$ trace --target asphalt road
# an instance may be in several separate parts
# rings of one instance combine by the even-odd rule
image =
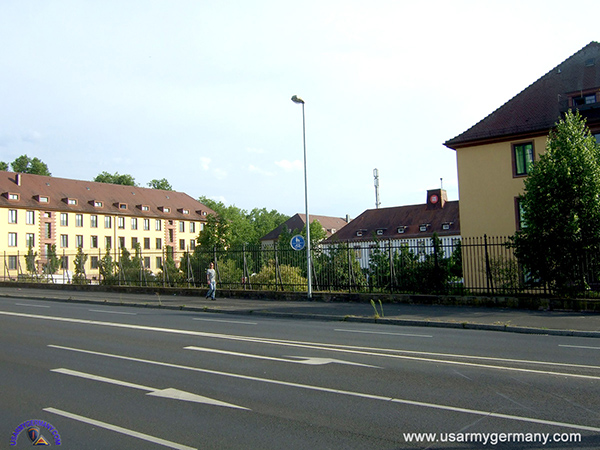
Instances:
[[[15,429],[30,420],[41,419],[40,433],[54,446],[53,426],[60,435],[62,449],[194,448],[199,449],[468,449],[491,448],[600,449],[600,346],[595,338],[518,334],[456,329],[381,326],[377,324],[289,320],[195,312],[0,298],[0,374],[0,441],[3,447],[16,439],[18,449],[33,445],[25,430],[16,437]],[[412,433],[435,433],[418,442]]]

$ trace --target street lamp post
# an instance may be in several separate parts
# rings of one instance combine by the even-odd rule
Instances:
[[[304,100],[295,95],[290,99],[295,103],[302,105],[303,131],[304,163],[304,173],[305,195],[305,199],[306,231],[306,245],[307,267],[307,295],[308,299],[312,299],[311,265],[311,251],[310,228],[309,210],[308,201],[307,167],[306,143],[305,126]]]

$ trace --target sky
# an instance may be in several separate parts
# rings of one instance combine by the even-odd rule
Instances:
[[[43,160],[54,177],[91,180],[102,172],[129,174],[144,188],[150,180],[166,178],[175,189],[196,198],[203,196],[249,211],[260,207],[290,215],[305,211],[303,125],[302,106],[289,100],[295,94],[305,100],[307,175],[310,214],[353,218],[375,206],[374,169],[378,169],[381,208],[424,203],[427,189],[445,188],[450,200],[459,200],[456,154],[442,143],[465,131],[590,42],[600,40],[594,18],[600,17],[600,1],[518,0],[485,1],[325,0],[142,0],[3,0],[0,4],[0,160],[9,163],[22,154]]]

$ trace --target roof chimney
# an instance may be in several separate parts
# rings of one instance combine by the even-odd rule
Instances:
[[[18,186],[21,186],[22,178],[22,174],[20,173],[16,173],[15,177],[15,181]]]

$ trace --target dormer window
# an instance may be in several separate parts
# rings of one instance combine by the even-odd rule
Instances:
[[[123,210],[127,210],[128,208],[127,204],[123,203],[118,203],[117,205],[118,209]]]
[[[358,230],[356,233],[357,238],[358,237],[362,237],[363,235],[363,234],[362,230]]]
[[[442,224],[442,229],[445,230],[449,230],[451,227],[453,223],[451,222],[446,222]]]
[[[38,202],[43,203],[49,203],[49,197],[47,196],[37,195],[34,197]]]
[[[400,234],[404,234],[405,230],[408,227],[404,226],[400,226],[397,228],[397,232]]]
[[[170,207],[162,206],[158,208],[161,212],[166,213],[170,213],[171,211]]]
[[[419,227],[420,232],[426,232],[428,229],[430,225],[431,224],[421,224]]]
[[[19,199],[19,194],[17,193],[13,193],[7,192],[3,195],[9,200],[14,201],[18,201]]]
[[[90,202],[95,208],[102,208],[103,206],[103,202],[94,200]]]
[[[188,209],[181,208],[177,210],[179,211],[179,212],[183,214],[189,215],[190,214],[190,210]]]
[[[197,210],[196,213],[200,215],[206,216],[207,215],[206,211],[201,210]]]
[[[377,228],[376,233],[378,236],[382,236],[384,234],[384,230],[382,229],[378,229]]]
[[[147,205],[138,205],[138,208],[142,211],[146,211],[146,212],[150,210],[150,207]]]

